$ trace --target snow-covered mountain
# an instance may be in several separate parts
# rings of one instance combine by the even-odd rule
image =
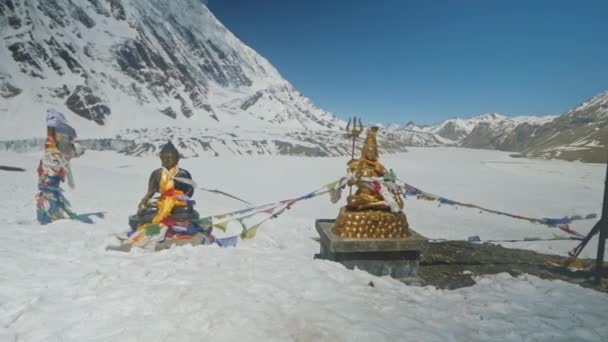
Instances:
[[[461,140],[460,146],[472,148],[477,148],[494,149],[508,151],[519,151],[526,147],[529,143],[529,138],[534,136],[536,130],[555,119],[555,116],[547,115],[542,116],[519,116],[513,117],[497,116],[495,120],[485,120],[477,123],[464,139]]]
[[[457,118],[452,118],[433,125],[419,126],[410,121],[405,126],[395,125],[388,126],[390,130],[414,132],[422,132],[442,138],[444,145],[452,145],[470,148],[489,149],[518,152],[531,157],[554,158],[604,163],[606,157],[605,152],[608,142],[608,92],[603,92],[559,116],[546,115],[542,116],[522,116],[510,117],[495,113],[482,114],[469,119]]]
[[[241,42],[223,26],[199,0],[166,1],[162,0],[5,0],[0,5],[0,24],[4,46],[0,51],[1,96],[3,116],[13,117],[16,111],[23,117],[4,128],[12,137],[38,136],[40,131],[35,128],[46,108],[53,107],[74,114],[78,125],[83,126],[87,134],[108,135],[129,128],[178,126],[197,127],[228,127],[237,125],[251,128],[280,127],[296,129],[332,129],[341,126],[341,121],[331,114],[316,107],[285,80],[269,62]],[[21,119],[31,120],[30,129],[23,129]]]
[[[1,0],[0,6],[0,121],[1,148],[22,149],[37,145],[44,132],[44,112],[49,108],[61,109],[78,129],[84,144],[91,148],[109,148],[136,155],[153,153],[170,138],[190,156],[229,154],[242,155],[269,154],[289,154],[316,156],[350,155],[350,142],[344,135],[345,122],[317,107],[285,80],[269,62],[243,43],[221,24],[200,0]],[[557,118],[550,116],[509,117],[495,113],[482,114],[468,119],[452,118],[435,125],[419,126],[411,122],[405,125],[392,125],[381,131],[380,142],[384,152],[404,152],[407,146],[458,146],[524,152],[530,155],[576,159],[570,151],[590,150],[595,155],[601,146],[605,146],[605,93]],[[584,153],[583,160],[596,160]]]
[[[526,147],[522,151],[525,155],[530,156],[571,160],[580,160],[589,162],[606,163],[606,149],[608,145],[608,92],[603,92],[586,101],[563,114],[551,122],[540,127],[530,139]]]
[[[457,117],[448,119],[436,124],[423,126],[418,126],[411,121],[405,126],[412,130],[436,134],[446,139],[453,141],[458,142],[465,138],[474,128],[479,122],[494,122],[503,120],[507,117],[494,113],[480,115],[467,119]]]
[[[476,128],[483,127],[498,132],[504,132],[512,130],[521,124],[528,124],[534,126],[539,126],[556,118],[550,115],[540,116],[522,116],[510,117],[495,113],[487,113],[468,118],[451,118],[434,125],[423,126],[419,126],[410,121],[405,128],[410,130],[435,134],[449,141],[454,144],[463,144],[467,147],[478,147],[476,146],[468,146],[466,139],[471,137]]]
[[[157,142],[173,138],[192,145],[185,147],[197,154],[229,147],[234,153],[241,154],[261,149],[246,147],[240,149],[239,145],[266,145],[262,150],[271,153],[291,145],[305,145],[314,149],[315,141],[298,141],[292,136],[299,131],[323,132],[320,136],[333,138],[320,143],[349,145],[341,130],[345,123],[330,113],[318,108],[285,80],[269,62],[239,40],[216,19],[200,0],[3,0],[0,4],[0,61],[0,118],[3,122],[0,134],[7,140],[30,139],[44,134],[44,113],[47,108],[55,108],[66,113],[83,138],[115,139],[135,136],[136,150],[154,150]],[[190,136],[181,136],[186,131]]]

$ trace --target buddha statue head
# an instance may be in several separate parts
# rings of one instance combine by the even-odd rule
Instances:
[[[162,165],[165,169],[170,169],[177,165],[180,157],[179,153],[173,144],[169,140],[166,145],[164,145],[160,152],[160,157]]]
[[[369,128],[367,132],[367,136],[363,147],[361,153],[361,158],[371,161],[378,161],[379,155],[376,136],[378,131],[378,127],[374,126]]]

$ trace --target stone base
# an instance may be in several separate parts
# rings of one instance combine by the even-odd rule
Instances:
[[[349,269],[359,268],[377,276],[389,276],[406,282],[415,283],[416,275],[419,265],[420,251],[425,248],[428,240],[410,229],[408,238],[378,239],[367,239],[347,238],[336,235],[334,231],[335,220],[320,219],[316,221],[316,228],[320,236],[320,253],[315,255],[315,258],[339,262]]]
[[[343,207],[340,211],[335,224],[334,233],[338,236],[347,238],[370,239],[385,239],[404,238],[409,235],[409,226],[404,212],[394,213],[384,210],[372,210],[356,211]]]

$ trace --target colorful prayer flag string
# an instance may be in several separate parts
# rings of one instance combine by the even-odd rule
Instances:
[[[346,184],[346,180],[344,177],[332,182],[331,182],[316,190],[300,197],[289,199],[267,204],[225,213],[198,219],[197,222],[206,224],[226,232],[228,227],[229,222],[238,221],[242,228],[241,233],[236,235],[223,238],[216,238],[217,245],[225,246],[235,246],[239,236],[242,239],[250,239],[254,238],[260,226],[267,220],[276,218],[292,207],[292,206],[300,201],[310,199],[330,192],[340,188],[344,188]],[[248,227],[244,220],[250,218],[258,214],[267,214],[269,215],[251,227]],[[215,221],[226,219],[222,222],[214,223]]]
[[[507,216],[512,218],[526,220],[530,222],[542,224],[552,227],[556,226],[562,230],[570,234],[581,237],[582,235],[571,229],[568,224],[576,220],[592,219],[598,216],[595,214],[589,214],[585,216],[576,215],[568,217],[568,216],[561,218],[542,218],[542,219],[523,216],[486,208],[473,204],[460,202],[448,199],[444,197],[434,195],[423,191],[401,180],[397,180],[403,184],[401,185],[404,196],[416,196],[417,199],[422,199],[432,201],[436,200],[441,204],[459,206],[473,208],[494,214]]]

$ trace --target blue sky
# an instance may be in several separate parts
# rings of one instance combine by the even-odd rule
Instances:
[[[433,123],[453,116],[466,117],[487,112],[498,112],[506,115],[559,114],[599,92],[608,90],[608,1],[506,1],[480,0],[476,1],[338,0],[287,1],[283,0],[211,0],[208,5],[221,22],[238,37],[265,57],[297,88],[319,106],[344,118],[354,115],[363,115],[368,121],[388,123],[414,121],[421,124]]]

